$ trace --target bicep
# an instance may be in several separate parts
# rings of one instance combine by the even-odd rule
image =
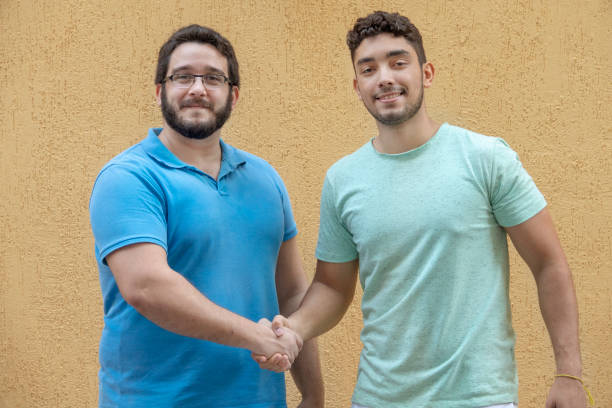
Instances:
[[[549,264],[557,262],[565,262],[565,258],[550,213],[546,207],[536,215],[524,222],[515,226],[505,228],[519,254],[535,274]]]
[[[299,294],[303,294],[306,290],[308,286],[308,282],[304,273],[300,254],[297,242],[297,238],[294,236],[281,244],[278,256],[276,272],[276,286],[280,305],[287,299]]]
[[[337,263],[318,260],[316,270],[314,281],[323,284],[340,293],[346,298],[352,299],[354,293],[358,275],[358,259],[350,261]]]
[[[161,277],[168,272],[172,272],[167,263],[166,254],[165,249],[156,244],[150,243],[138,243],[125,246],[116,250],[109,254],[106,258],[108,264],[120,290],[124,297],[129,297],[129,295],[141,288],[146,286],[148,282]]]

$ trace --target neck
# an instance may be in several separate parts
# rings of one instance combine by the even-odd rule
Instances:
[[[424,144],[436,133],[440,126],[440,124],[431,119],[423,106],[412,118],[398,125],[386,125],[376,121],[379,134],[374,140],[374,146],[380,153],[395,154],[405,152],[416,148]]]
[[[188,138],[179,133],[164,123],[163,129],[159,136],[160,141],[176,156],[182,161],[201,170],[216,179],[220,168],[222,152],[221,153],[220,140],[221,132],[218,130],[207,138],[203,139],[194,139]]]

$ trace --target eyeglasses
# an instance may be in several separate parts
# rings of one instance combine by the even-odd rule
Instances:
[[[194,84],[196,77],[201,78],[204,86],[208,89],[216,89],[224,86],[226,82],[232,84],[229,80],[225,75],[221,74],[172,74],[165,79],[161,82],[164,83],[169,80],[178,88],[190,88]]]

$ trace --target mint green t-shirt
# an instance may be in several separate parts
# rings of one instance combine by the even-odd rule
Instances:
[[[363,289],[362,308],[364,326],[361,333],[362,348],[353,403],[374,407],[476,407],[517,401],[517,378],[514,354],[515,335],[512,327],[508,292],[509,274],[505,227],[521,224],[542,210],[547,204],[514,152],[502,139],[489,137],[444,123],[429,141],[416,149],[399,154],[383,154],[376,151],[371,142],[334,164],[328,171],[323,188],[317,259],[329,262],[346,262],[359,258],[359,277]]]

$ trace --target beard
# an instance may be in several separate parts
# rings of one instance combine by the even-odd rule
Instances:
[[[375,110],[374,106],[371,107],[365,104],[364,105],[371,115],[379,122],[385,125],[390,126],[398,125],[412,118],[420,109],[422,105],[424,96],[424,88],[421,82],[421,84],[417,98],[413,103],[407,103],[405,107],[399,112],[391,112],[386,114],[382,114]],[[387,88],[380,91],[382,92],[403,91],[408,92],[401,88]]]
[[[185,100],[179,105],[179,109],[174,109],[168,100],[164,85],[161,90],[161,108],[163,116],[167,125],[174,130],[185,137],[199,140],[207,138],[222,127],[230,116],[231,110],[232,93],[229,92],[224,105],[219,107],[218,109],[214,109],[214,105],[208,101],[191,99]],[[205,121],[194,121],[194,122],[183,120],[179,117],[178,110],[184,106],[194,105],[195,104],[212,110],[213,118]]]

